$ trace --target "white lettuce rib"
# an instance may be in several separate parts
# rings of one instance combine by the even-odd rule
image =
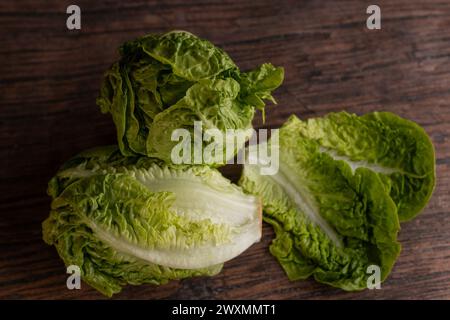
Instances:
[[[239,226],[255,219],[259,219],[260,201],[257,197],[246,195],[235,189],[230,185],[222,185],[229,182],[224,179],[221,181],[213,180],[219,184],[214,186],[210,185],[200,177],[188,172],[178,171],[167,171],[156,173],[151,170],[139,170],[135,172],[135,178],[153,192],[169,191],[175,193],[175,199],[172,209],[180,215],[186,216],[191,219],[197,221],[206,219],[210,219],[213,223],[225,223],[232,226]]]
[[[317,206],[313,198],[305,187],[293,181],[292,178],[297,176],[286,164],[282,162],[280,157],[279,169],[276,174],[263,176],[272,180],[282,188],[288,196],[294,203],[298,210],[306,215],[311,222],[320,227],[323,232],[331,239],[336,246],[342,247],[342,243],[341,239],[334,229],[320,214]],[[265,157],[256,157],[255,147],[248,152],[247,159],[247,163],[255,163],[253,164],[246,164],[246,169],[253,170],[255,174],[259,175],[259,171],[263,165],[269,162]]]
[[[150,249],[139,246],[119,237],[117,237],[93,223],[90,226],[98,238],[120,253],[141,259],[147,262],[169,267],[181,269],[195,269],[204,268],[223,263],[239,255],[254,243],[259,241],[261,234],[261,230],[260,221],[256,220],[251,223],[244,226],[235,233],[228,243],[219,245],[210,244],[186,249],[177,248],[165,249]]]
[[[336,232],[322,216],[320,215],[319,210],[313,198],[309,193],[306,188],[292,181],[292,177],[297,176],[282,162],[280,162],[280,168],[277,174],[268,177],[274,180],[277,184],[281,186],[288,196],[295,204],[300,212],[304,213],[308,217],[311,222],[320,227],[323,232],[331,239],[336,246],[342,247],[342,242],[339,236]]]
[[[399,169],[381,166],[380,165],[363,160],[364,161],[356,161],[352,160],[347,156],[339,155],[336,150],[320,146],[320,152],[325,153],[332,157],[335,160],[341,160],[346,162],[350,166],[353,173],[354,173],[356,169],[361,167],[363,168],[367,168],[375,172],[385,174],[390,174],[398,172],[401,173],[405,173]]]
[[[149,188],[153,192],[168,191],[175,193],[176,197],[172,208],[180,215],[188,216],[194,220],[210,219],[214,223],[225,223],[239,226],[255,218],[256,209],[258,206],[258,199],[253,197],[222,194],[197,182],[179,179],[175,182],[171,182],[163,180],[154,180]]]
[[[165,191],[175,193],[176,197],[172,208],[177,214],[188,217],[193,220],[200,220],[209,219],[214,223],[225,223],[234,226],[240,226],[258,217],[261,206],[260,199],[253,196],[244,194],[223,177],[217,172],[210,172],[211,175],[215,175],[214,179],[210,180],[217,184],[211,185],[209,180],[196,175],[191,171],[186,171],[163,168],[154,165],[147,169],[139,169],[129,170],[122,168],[126,173],[134,177],[152,192],[160,192]],[[64,170],[59,176],[66,176],[87,177],[96,173],[94,171],[77,167]]]

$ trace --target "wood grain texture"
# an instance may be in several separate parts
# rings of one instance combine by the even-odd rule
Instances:
[[[76,1],[82,11],[82,30],[70,31],[65,28],[66,8],[72,1],[24,1],[0,1],[0,298],[27,299],[100,299],[104,297],[83,283],[81,290],[67,291],[65,270],[54,249],[41,240],[41,223],[48,214],[50,199],[45,194],[47,181],[67,158],[86,148],[114,142],[115,132],[111,119],[101,114],[95,104],[102,73],[117,57],[117,48],[122,42],[144,34],[184,28],[224,48],[242,69],[249,69],[268,61],[286,68],[285,84],[275,93],[279,105],[267,108],[267,122],[255,121],[258,127],[278,127],[292,112],[303,118],[323,115],[331,111],[345,110],[361,114],[372,110],[388,110],[415,121],[424,127],[434,142],[437,159],[437,185],[430,203],[418,218],[402,225],[400,236],[403,249],[391,275],[380,290],[347,293],[312,281],[289,282],[268,249],[273,233],[269,226],[265,225],[263,239],[238,258],[226,263],[223,272],[215,277],[175,281],[160,287],[149,286],[128,287],[114,299],[242,299],[450,299],[450,2],[442,0],[421,1],[417,0],[377,1],[382,10],[382,30],[370,31],[365,28],[367,1],[207,1],[195,2],[180,0],[167,2],[127,1]],[[235,179],[239,176],[239,168],[226,167],[223,172]]]

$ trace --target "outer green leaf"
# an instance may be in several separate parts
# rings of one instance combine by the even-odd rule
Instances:
[[[224,134],[227,129],[242,129],[242,138],[235,150],[222,160],[218,159],[216,165],[225,164],[243,144],[247,137],[245,130],[251,128],[255,108],[264,109],[264,100],[275,101],[270,93],[282,83],[284,74],[282,68],[276,68],[269,64],[264,64],[257,69],[248,73],[241,73],[231,59],[224,51],[210,43],[184,31],[175,31],[160,35],[148,35],[126,43],[120,48],[121,58],[106,73],[97,102],[103,113],[111,113],[117,132],[117,138],[120,149],[124,155],[142,154],[170,161],[171,150],[174,144],[170,139],[174,128],[184,128],[192,132],[194,121],[203,121],[203,130],[217,128]]]
[[[262,197],[266,221],[274,226],[276,237],[270,248],[271,253],[276,257],[291,280],[304,279],[312,275],[318,281],[347,290],[360,290],[367,287],[367,280],[370,275],[366,269],[371,265],[378,265],[381,270],[381,280],[385,279],[389,273],[400,250],[400,245],[396,239],[399,226],[396,207],[389,195],[389,186],[374,172],[365,168],[358,168],[354,172],[346,162],[336,160],[327,153],[321,152],[319,143],[298,134],[297,128],[288,123],[280,129],[280,165],[278,173],[274,175],[260,175],[259,165],[245,165],[240,184],[248,192]]]

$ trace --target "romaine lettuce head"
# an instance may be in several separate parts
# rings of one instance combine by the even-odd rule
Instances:
[[[315,118],[302,122],[295,118],[291,119],[291,128],[303,136],[318,141],[322,152],[328,153],[333,158],[347,162],[352,168],[365,167],[377,172],[390,186],[390,194],[397,206],[400,221],[405,221],[414,218],[423,208],[427,203],[433,191],[435,184],[435,158],[433,144],[423,128],[411,121],[402,118],[390,112],[374,112],[360,116],[343,112],[331,113],[321,118]]]
[[[226,53],[211,43],[184,31],[174,31],[161,35],[148,35],[126,43],[120,49],[121,58],[106,73],[97,102],[103,113],[110,113],[116,126],[118,144],[123,155],[141,154],[161,159],[167,162],[171,162],[171,151],[178,141],[171,141],[171,136],[174,129],[187,129],[192,135],[194,131],[194,121],[202,121],[202,130],[215,129],[222,133],[224,138],[221,142],[224,146],[226,129],[239,129],[241,137],[235,145],[234,151],[216,158],[216,165],[224,164],[243,144],[248,137],[248,129],[252,129],[252,120],[256,109],[264,110],[265,100],[275,101],[270,93],[283,82],[284,70],[266,63],[251,72],[241,73],[237,67]]]
[[[122,286],[129,284],[137,285],[142,283],[161,284],[173,279],[216,274],[221,270],[222,264],[240,254],[261,237],[261,207],[259,198],[243,194],[240,188],[232,184],[217,171],[205,166],[194,167],[167,165],[158,160],[142,157],[123,157],[117,147],[103,147],[84,152],[67,162],[49,183],[48,193],[53,198],[50,215],[43,223],[43,237],[48,244],[54,245],[66,265],[80,266],[82,278],[90,285],[109,296],[120,291]]]
[[[390,189],[389,183],[374,171],[361,167],[354,170],[344,161],[337,160],[327,153],[322,151],[319,142],[313,139],[306,138],[299,134],[299,119],[292,117],[279,131],[279,171],[274,175],[261,175],[259,164],[246,164],[239,184],[249,193],[260,196],[263,200],[264,220],[274,227],[276,237],[270,247],[270,251],[278,260],[291,280],[305,279],[312,275],[317,281],[347,290],[359,290],[367,288],[367,281],[373,273],[371,265],[379,266],[381,282],[388,276],[400,251],[400,245],[397,241],[399,226],[396,205],[389,195]],[[265,160],[260,158],[261,163],[265,164]]]

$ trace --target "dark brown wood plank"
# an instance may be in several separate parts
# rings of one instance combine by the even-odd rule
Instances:
[[[83,283],[80,291],[68,291],[65,286],[65,270],[55,251],[41,240],[41,223],[48,214],[50,201],[45,193],[47,181],[68,157],[86,148],[114,142],[115,132],[110,118],[101,114],[94,104],[103,71],[117,56],[117,47],[124,41],[146,33],[185,29],[208,39],[225,49],[243,70],[268,61],[286,68],[285,84],[275,94],[279,105],[267,109],[267,122],[255,121],[257,127],[278,127],[293,113],[306,118],[342,110],[359,113],[377,110],[388,110],[420,123],[432,137],[436,150],[438,179],[435,192],[428,206],[418,218],[403,225],[400,235],[403,250],[391,275],[381,290],[350,293],[309,281],[289,282],[267,249],[274,234],[269,226],[264,226],[264,239],[238,258],[226,263],[223,272],[215,277],[175,281],[160,287],[148,286],[128,287],[115,299],[207,299],[247,298],[255,299],[450,299],[450,39],[450,2],[441,0],[421,1],[416,0],[378,1],[382,11],[382,30],[370,31],[365,28],[366,1],[237,1],[171,1],[166,3],[142,1],[76,1],[82,10],[82,30],[69,32],[65,27],[66,9],[71,1],[0,1],[0,213],[0,298],[35,299],[103,299],[101,295]],[[226,167],[223,171],[235,180],[239,175],[239,168]]]

